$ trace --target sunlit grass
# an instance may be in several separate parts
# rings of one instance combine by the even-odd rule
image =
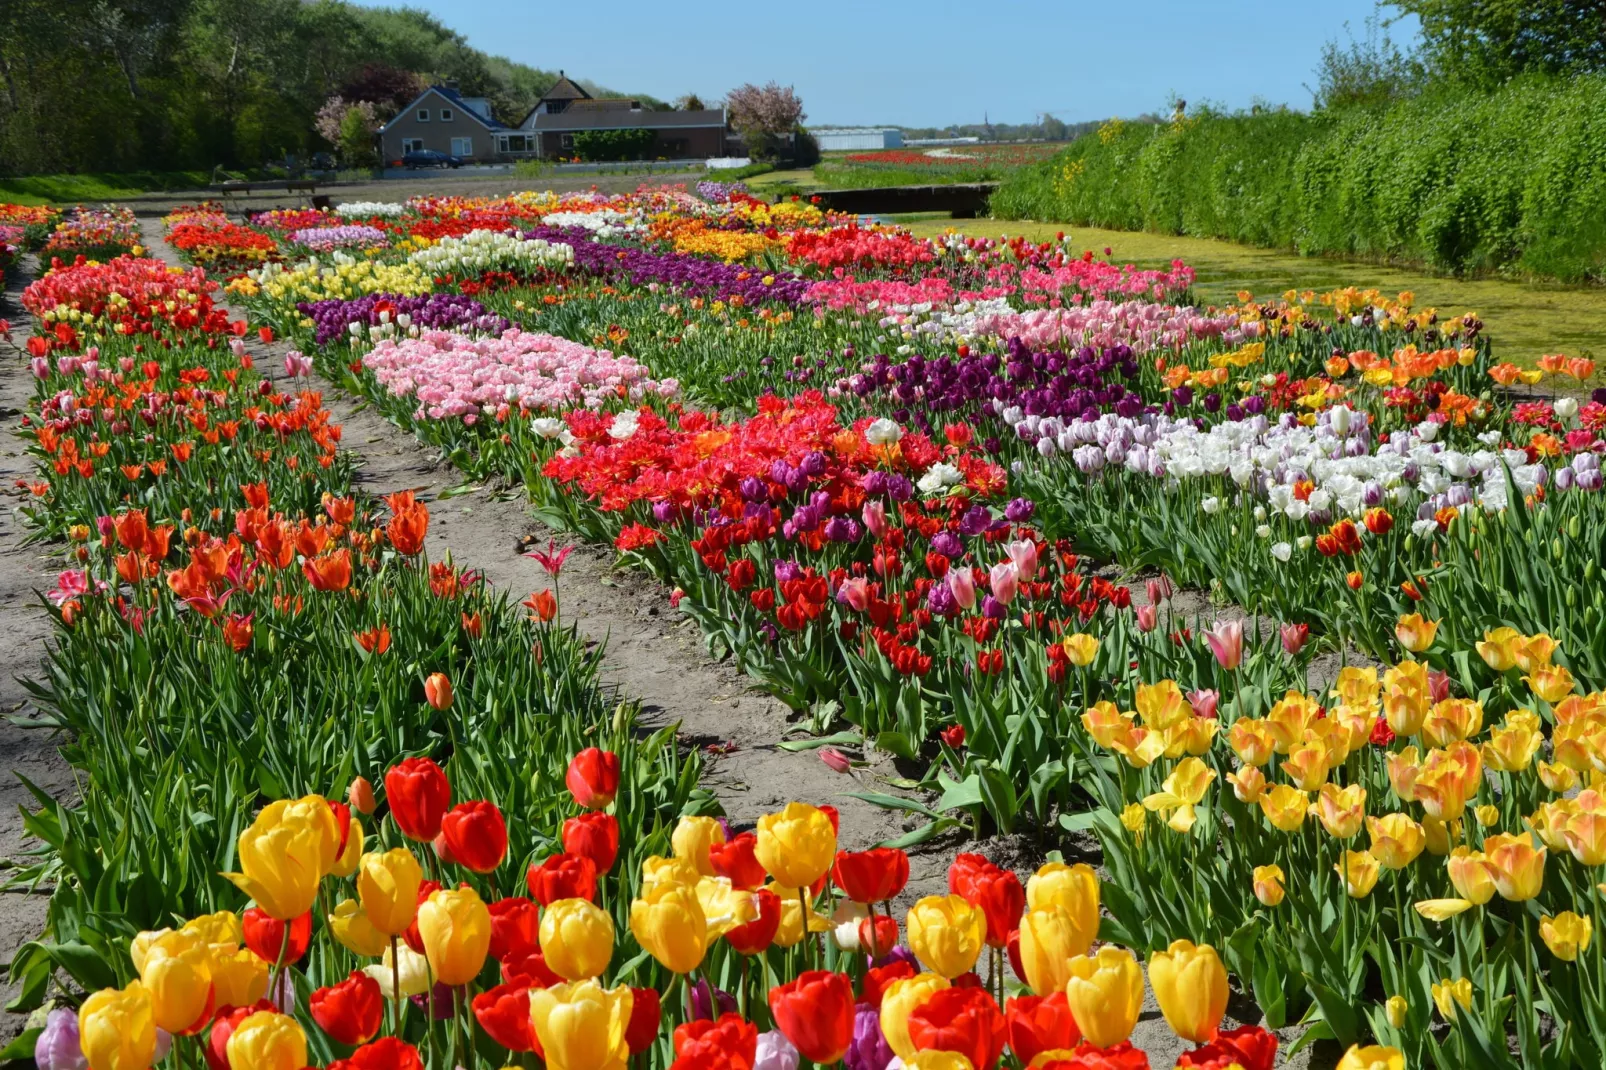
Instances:
[[[1419,307],[1434,306],[1449,314],[1472,311],[1485,321],[1499,357],[1530,365],[1545,352],[1606,359],[1606,288],[1582,288],[1495,279],[1459,279],[1375,264],[1327,258],[1309,258],[1217,240],[1016,221],[925,219],[906,223],[913,232],[929,237],[953,229],[980,236],[1023,235],[1034,241],[1049,239],[1064,230],[1078,250],[1090,250],[1101,259],[1108,248],[1112,259],[1151,268],[1180,257],[1199,273],[1195,293],[1206,304],[1226,304],[1244,289],[1262,297],[1279,295],[1290,288],[1323,290],[1350,285],[1389,292],[1414,291]]]

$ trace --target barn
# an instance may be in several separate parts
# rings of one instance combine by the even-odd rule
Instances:
[[[898,128],[884,127],[811,128],[810,133],[814,136],[821,152],[838,151],[870,151],[903,147],[902,133]]]

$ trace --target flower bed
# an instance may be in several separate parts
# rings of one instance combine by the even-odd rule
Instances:
[[[93,209],[79,206],[71,216],[57,223],[41,250],[41,257],[71,259],[79,256],[103,260],[126,254],[138,256],[143,254],[143,239],[139,225],[131,209],[119,205]]]

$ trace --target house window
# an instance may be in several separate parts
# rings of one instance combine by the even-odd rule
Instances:
[[[442,108],[440,111],[440,122],[448,122],[453,121],[453,114],[451,109],[447,108]]]
[[[565,151],[572,151],[574,147],[573,135],[565,133],[560,135],[560,148]]]
[[[456,156],[465,157],[473,155],[472,138],[451,138],[451,149],[452,155]]]
[[[424,147],[423,139],[419,138],[402,138],[402,152],[405,154],[419,151],[423,151]]]
[[[416,118],[418,122],[426,122],[430,121],[430,113],[428,108],[422,108],[418,110]]]

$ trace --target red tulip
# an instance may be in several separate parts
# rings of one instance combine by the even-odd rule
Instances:
[[[754,955],[764,952],[773,942],[782,917],[782,904],[778,895],[767,888],[760,888],[755,893],[758,911],[757,917],[752,921],[732,928],[726,934],[726,938],[733,948],[743,955]]]
[[[806,1060],[824,1065],[834,1063],[843,1057],[853,1041],[855,1011],[852,981],[844,974],[815,970],[805,972],[795,979],[770,990],[768,1000],[775,1025]]]
[[[384,1037],[369,1043],[358,1049],[348,1058],[335,1060],[328,1065],[327,1070],[424,1070],[424,1063],[416,1049],[411,1045],[394,1037]]]
[[[754,832],[744,832],[710,848],[710,861],[716,875],[729,879],[735,889],[754,890],[760,888],[768,878],[767,872],[757,860],[755,854],[757,838]]]
[[[479,874],[491,873],[501,864],[508,850],[508,834],[503,815],[493,803],[481,800],[460,803],[441,817],[440,831],[451,854],[457,863]]]
[[[625,1033],[627,1045],[632,1056],[638,1055],[650,1048],[657,1038],[661,1024],[660,996],[656,988],[632,988],[633,997],[632,1012]]]
[[[1099,1049],[1085,1043],[1075,1049],[1073,1058],[1047,1061],[1039,1065],[1038,1070],[1151,1070],[1147,1055],[1142,1051],[1133,1047],[1129,1041],[1123,1041],[1111,1048]]]
[[[582,751],[571,760],[566,776],[566,784],[578,805],[587,810],[600,810],[611,804],[618,790],[620,771],[619,759],[616,754],[593,747]]]
[[[539,910],[533,901],[524,897],[508,897],[487,904],[491,918],[491,932],[489,956],[500,961],[512,955],[522,956],[538,950]]]
[[[1177,1066],[1203,1070],[1238,1065],[1245,1070],[1272,1070],[1278,1048],[1278,1037],[1259,1026],[1245,1026],[1233,1030],[1220,1032],[1212,1043],[1184,1052],[1179,1059]]]
[[[437,672],[429,675],[426,679],[424,686],[426,700],[430,706],[438,711],[443,711],[449,709],[453,702],[453,690],[449,677],[442,673]]]
[[[205,1044],[202,1051],[209,1070],[232,1070],[226,1052],[227,1044],[234,1031],[245,1018],[261,1011],[274,1011],[276,1006],[264,998],[251,1006],[221,1009],[213,1022]]]
[[[840,814],[836,807],[828,804],[821,804],[816,808],[826,815],[832,826],[834,833],[840,835]]]
[[[948,880],[950,893],[959,895],[974,904],[975,899],[971,889],[975,878],[989,869],[997,868],[982,855],[974,853],[960,853],[950,865]]]
[[[432,842],[440,831],[442,818],[450,804],[450,785],[444,773],[430,758],[407,758],[385,773],[385,789],[392,816],[404,836],[415,841]]]
[[[987,921],[987,944],[992,947],[1005,947],[1010,932],[1018,929],[1025,907],[1025,891],[1017,875],[1011,871],[994,868],[977,876],[971,886],[975,898],[965,897],[981,909]]]
[[[910,1014],[907,1021],[910,1039],[917,1050],[934,1049],[962,1053],[977,1070],[987,1070],[997,1062],[1003,1050],[1008,1034],[1006,1022],[995,1001],[983,988],[948,988],[935,993]]]
[[[539,867],[532,864],[528,869],[526,877],[531,896],[544,907],[562,899],[577,898],[594,901],[596,892],[596,867],[588,857],[566,854],[559,854],[548,857]]]
[[[673,1048],[677,1061],[684,1058],[695,1064],[725,1066],[738,1070],[742,1068],[751,1068],[756,1058],[757,1027],[732,1012],[726,1012],[717,1021],[705,1019],[692,1021],[676,1027],[673,1034]]]
[[[538,949],[521,955],[511,954],[501,960],[500,972],[504,983],[515,987],[534,988],[549,988],[554,985],[564,983],[564,979],[546,966],[543,955]]]
[[[424,954],[425,950],[418,927],[416,911],[414,917],[407,930],[403,934],[403,939],[412,950],[419,954]],[[442,885],[436,881],[425,879],[420,882],[416,903],[421,905],[436,891],[441,890]]]
[[[567,819],[562,828],[562,840],[565,853],[590,858],[600,876],[612,870],[617,857],[620,839],[618,823],[613,815],[597,811],[589,811],[578,816]]]
[[[502,984],[479,994],[472,1001],[473,1014],[481,1027],[496,1043],[513,1052],[527,1052],[539,1050],[530,1015],[529,987]]]
[[[913,964],[903,959],[898,959],[885,965],[871,968],[867,971],[863,980],[860,1002],[879,1010],[886,990],[895,981],[916,976],[918,971]]]
[[[1006,945],[1006,951],[1010,966],[1017,978],[1024,982],[1027,978],[1020,952],[1020,933],[1018,928],[1010,932]]]
[[[1042,1051],[1075,1048],[1081,1038],[1063,992],[1056,991],[1048,997],[1022,996],[1009,999],[1006,1006],[1006,1018],[1009,1046],[1022,1064],[1028,1064]]]
[[[257,907],[250,907],[242,915],[242,930],[245,944],[257,957],[270,964],[278,963],[282,953],[285,965],[296,963],[305,955],[310,944],[312,929],[311,911],[289,923],[289,943],[285,945],[285,923],[271,917]]]
[[[906,852],[895,848],[877,847],[861,852],[841,851],[837,853],[832,873],[834,881],[849,899],[862,904],[878,903],[892,899],[902,891],[909,878],[909,861]]]
[[[858,937],[861,950],[872,958],[879,958],[890,953],[897,944],[899,937],[899,930],[896,920],[885,915],[878,914],[872,918],[866,917],[859,920]]]
[[[353,970],[347,978],[336,985],[315,990],[310,997],[308,1006],[310,1014],[319,1027],[334,1040],[343,1045],[360,1045],[378,1034],[383,1021],[384,1005],[382,990],[376,980],[360,970]]]

